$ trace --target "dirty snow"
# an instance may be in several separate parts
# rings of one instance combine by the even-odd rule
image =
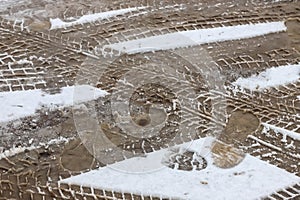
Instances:
[[[211,143],[212,138],[203,138],[192,142],[179,145],[183,148],[187,148],[198,153],[207,159],[208,165],[206,169],[199,171],[179,171],[165,167],[161,162],[168,151],[165,149],[147,154],[145,157],[138,157],[129,159],[73,177],[62,180],[61,183],[65,183],[74,184],[120,192],[132,193],[164,197],[169,197],[177,199],[191,199],[195,200],[206,199],[227,199],[229,200],[234,199],[253,200],[270,194],[277,190],[299,182],[300,178],[291,173],[285,171],[251,156],[247,155],[241,164],[229,169],[220,169],[213,165],[212,157],[210,153]],[[140,173],[130,173],[136,171]]]
[[[213,28],[195,30],[172,33],[140,39],[117,43],[109,45],[105,45],[104,48],[109,48],[117,50],[122,52],[129,53],[147,52],[155,50],[164,50],[185,47],[207,43],[241,39],[254,37],[266,34],[284,31],[287,29],[283,22],[271,22],[269,23],[262,23],[242,25]]]
[[[58,107],[70,106],[74,104],[73,93],[76,92],[81,94],[75,96],[79,98],[75,100],[75,103],[80,102],[92,100],[107,94],[105,91],[86,85],[79,86],[63,87],[60,93],[54,94],[49,94],[40,89],[23,91],[5,92],[0,92],[1,111],[0,114],[0,122],[5,122],[27,116],[33,115],[36,111],[38,109],[45,107],[49,108]]]
[[[265,71],[260,73],[261,74],[250,76],[252,77],[244,78],[240,78],[236,80],[233,84],[233,85],[248,89],[253,91],[256,90],[262,90],[266,88],[279,86],[280,85],[288,84],[296,81],[299,80],[300,76],[300,63],[299,63],[295,65],[288,65],[270,68]]]
[[[139,10],[145,8],[143,7],[136,7],[132,8],[129,8],[117,10],[115,10],[99,13],[85,15],[74,21],[68,22],[62,21],[60,18],[50,19],[51,26],[51,30],[55,29],[66,28],[75,25],[87,23],[94,22],[98,20],[101,20],[109,18],[128,13],[130,12]]]

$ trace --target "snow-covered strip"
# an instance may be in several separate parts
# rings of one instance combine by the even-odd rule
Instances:
[[[26,0],[0,0],[0,9],[1,13],[3,11],[7,11],[8,8],[13,6],[18,5],[26,4]]]
[[[170,152],[170,150],[165,149],[147,154],[145,157],[138,157],[129,159],[76,176],[71,177],[60,181],[62,183],[80,185],[113,191],[165,197],[169,197],[176,199],[192,199],[194,200],[207,199],[215,200],[220,199],[236,199],[251,200],[266,196],[278,190],[299,182],[300,178],[291,173],[285,171],[251,156],[247,154],[243,161],[238,165],[229,169],[222,169],[214,166],[212,156],[210,153],[211,143],[207,141],[213,138],[203,138],[192,142],[180,145],[181,148],[190,150],[196,152],[205,158],[208,164],[207,168],[200,171],[185,171],[175,170],[164,166],[162,162]],[[129,173],[135,171],[140,171],[140,173]],[[156,170],[149,171],[151,168]],[[144,173],[141,172],[145,169]]]
[[[109,18],[114,17],[118,15],[122,15],[130,12],[139,10],[144,8],[146,7],[132,7],[134,8],[130,8],[115,10],[109,11],[100,13],[90,14],[85,15],[74,21],[68,22],[62,21],[61,19],[57,18],[54,19],[50,18],[51,27],[50,28],[51,30],[55,29],[66,28],[74,25],[88,23],[94,22],[98,20],[108,19]]]
[[[29,147],[12,147],[11,149],[7,150],[3,151],[5,152],[0,153],[0,160],[6,157],[10,157],[18,154],[23,152],[27,150],[32,150],[37,148],[35,146],[31,146]]]
[[[194,30],[188,31],[184,31],[156,36],[140,39],[117,43],[109,45],[104,46],[104,48],[111,48],[122,52],[131,53],[147,52],[155,50],[164,50],[185,47],[207,43],[241,39],[254,37],[276,32],[285,31],[286,27],[283,22],[272,22],[268,23],[262,23],[242,25],[222,27],[205,29]]]
[[[279,86],[280,85],[288,84],[296,81],[299,80],[300,76],[300,63],[293,65],[288,65],[270,68],[265,71],[262,72],[257,75],[252,75],[251,77],[245,78],[240,78],[236,80],[233,84],[233,85],[248,89],[253,91],[256,90],[262,90],[266,88]]]
[[[62,137],[58,137],[60,138],[50,140],[49,142],[45,143],[41,143],[41,144],[37,146],[33,145],[26,147],[18,146],[20,147],[13,147],[9,149],[4,151],[5,152],[0,153],[0,160],[6,157],[10,157],[18,154],[23,152],[27,150],[31,150],[40,148],[42,146],[48,146],[50,145],[64,143],[69,141],[70,139]]]
[[[300,133],[298,133],[284,129],[285,128],[276,127],[276,126],[265,123],[263,123],[261,124],[265,127],[264,128],[263,132],[266,132],[270,130],[271,129],[276,133],[282,134],[283,136],[283,141],[287,141],[286,139],[286,135],[287,136],[295,140],[299,140],[300,142]]]
[[[33,90],[22,91],[6,92],[0,92],[0,99],[1,107],[0,118],[0,122],[4,122],[16,119],[23,117],[32,115],[39,109],[47,107],[48,108],[59,107],[70,106],[76,103],[92,100],[102,96],[106,96],[107,92],[91,86],[85,85],[81,85],[79,86],[63,87],[59,93],[55,94],[49,94],[39,89]],[[76,93],[76,99],[72,98],[75,91]]]

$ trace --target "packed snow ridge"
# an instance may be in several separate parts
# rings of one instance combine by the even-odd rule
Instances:
[[[264,128],[263,132],[265,133],[269,131],[270,129],[274,131],[276,133],[278,133],[282,135],[283,137],[282,141],[285,142],[287,141],[286,137],[288,136],[289,137],[295,140],[296,140],[300,141],[300,133],[298,133],[284,129],[285,128],[276,127],[276,126],[265,123],[263,123],[261,124],[265,127]]]
[[[56,144],[64,143],[69,141],[70,139],[62,137],[58,137],[60,138],[50,140],[46,143],[41,143],[37,146],[33,145],[26,147],[21,146],[15,147],[15,146],[9,149],[4,151],[5,152],[0,152],[0,160],[4,158],[11,157],[24,152],[27,150],[32,150],[37,149],[43,146],[46,146]]]
[[[266,70],[257,75],[252,75],[251,77],[245,78],[240,78],[236,80],[233,84],[233,85],[248,89],[252,91],[258,90],[259,91],[265,89],[265,88],[274,87],[291,83],[298,81],[300,77],[300,63],[299,63],[295,65],[288,65],[276,67],[273,67]]]
[[[74,21],[69,22],[65,22],[58,18],[52,19],[50,19],[51,26],[50,30],[57,29],[65,28],[70,27],[74,25],[89,23],[94,22],[98,20],[101,20],[106,19],[120,15],[122,15],[130,12],[139,10],[144,8],[146,7],[133,7],[135,8],[130,8],[115,10],[99,13],[85,15]]]
[[[184,31],[149,37],[140,39],[117,43],[109,45],[105,45],[103,48],[108,48],[117,50],[121,52],[132,54],[152,51],[159,50],[165,50],[186,47],[202,44],[232,40],[242,39],[255,37],[271,33],[286,31],[286,27],[283,22],[272,22],[268,23],[263,23],[251,24],[232,26],[213,28],[194,30],[188,31]]]

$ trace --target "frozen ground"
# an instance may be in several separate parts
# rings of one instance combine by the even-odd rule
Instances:
[[[300,156],[300,93],[299,14],[300,2],[243,0],[217,1],[162,2],[150,1],[144,4],[133,1],[44,1],[0,1],[0,38],[0,153],[0,199],[148,199],[257,199],[280,200],[300,198],[299,160]],[[104,158],[96,157],[95,147],[103,135],[115,146],[103,150],[113,157],[114,164],[108,164]],[[137,130],[156,130],[149,126],[158,123],[161,130],[136,138],[139,132],[121,127],[124,121],[132,123]],[[183,60],[171,52],[174,48],[186,53],[190,59]],[[95,113],[79,114],[74,121],[74,113],[81,108]],[[85,138],[77,136],[78,126],[89,136]],[[126,108],[114,106],[115,100],[121,101]],[[126,119],[122,121],[119,114],[126,110]],[[101,129],[101,135],[94,131]],[[192,135],[189,128],[196,131]]]

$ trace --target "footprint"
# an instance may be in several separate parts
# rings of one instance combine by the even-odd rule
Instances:
[[[255,115],[250,112],[238,111],[232,113],[229,119],[224,131],[218,138],[215,142],[212,147],[212,153],[214,161],[214,165],[215,165],[221,168],[230,168],[235,166],[242,162],[245,156],[245,154],[239,147],[247,138],[250,134],[254,132],[259,126],[259,119]]]
[[[75,139],[66,144],[64,150],[61,155],[60,161],[62,166],[67,169],[71,171],[76,172],[87,170],[92,168],[92,166],[94,163],[94,158],[88,151],[83,144],[80,139]]]

